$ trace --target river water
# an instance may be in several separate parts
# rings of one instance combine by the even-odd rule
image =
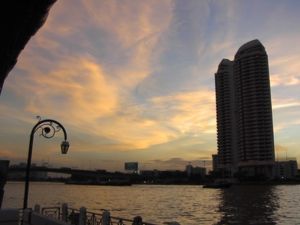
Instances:
[[[95,186],[66,185],[59,183],[49,183],[31,182],[30,186],[29,205],[32,206],[37,203],[43,206],[57,206],[67,202],[69,206],[78,208],[82,206],[86,207],[88,211],[100,212],[101,208],[110,210],[113,216],[118,216],[130,219],[137,215],[141,215],[144,221],[154,223],[161,224],[167,221],[178,221],[181,225],[216,224],[252,224],[256,225],[265,224],[300,224],[300,185],[256,186],[234,186],[224,190],[214,189],[204,189],[200,186],[166,185],[136,185],[125,187]],[[6,183],[3,207],[22,207],[24,184],[17,182]]]

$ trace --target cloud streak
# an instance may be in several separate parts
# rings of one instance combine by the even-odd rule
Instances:
[[[161,1],[151,0],[146,2],[126,0],[121,3],[117,0],[99,1],[63,0],[55,4],[44,27],[33,38],[22,53],[17,66],[7,80],[2,94],[0,107],[2,120],[0,140],[3,145],[0,153],[12,157],[23,154],[23,149],[27,144],[27,133],[32,126],[36,115],[57,119],[67,127],[72,143],[72,153],[75,158],[67,163],[79,163],[84,155],[105,160],[114,160],[119,167],[127,157],[141,161],[159,159],[164,168],[185,163],[190,160],[207,157],[216,151],[216,133],[214,75],[222,58],[232,59],[239,46],[249,40],[259,38],[265,46],[269,56],[276,142],[292,148],[291,152],[296,153],[296,145],[288,145],[299,131],[297,127],[300,102],[299,89],[300,82],[299,69],[299,48],[296,44],[300,36],[299,32],[295,29],[289,33],[287,27],[298,27],[297,7],[290,7],[293,2],[272,4],[255,1],[251,3],[231,1]],[[39,151],[37,158],[50,155],[55,158],[54,145],[50,144],[44,147],[45,151]],[[168,164],[168,160],[175,157],[181,158],[183,162],[175,160],[173,164]],[[277,13],[266,11],[270,8]],[[12,141],[17,134],[17,141]]]

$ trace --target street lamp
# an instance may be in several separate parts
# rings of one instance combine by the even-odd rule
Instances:
[[[25,187],[24,196],[23,209],[26,209],[27,207],[28,200],[29,184],[30,173],[31,163],[32,154],[33,142],[35,132],[39,131],[40,132],[40,136],[42,136],[49,139],[55,136],[56,133],[62,130],[64,134],[64,139],[61,144],[61,153],[65,155],[68,151],[69,147],[69,143],[67,140],[67,134],[65,128],[58,122],[54,120],[50,119],[41,120],[39,116],[38,118],[40,119],[37,123],[32,129],[30,136],[29,148],[28,153],[25,181]]]

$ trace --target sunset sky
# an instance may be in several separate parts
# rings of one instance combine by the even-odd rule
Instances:
[[[203,166],[203,160],[211,160],[211,154],[217,152],[214,74],[220,61],[224,58],[232,59],[238,48],[244,43],[256,38],[260,40],[265,47],[269,58],[276,152],[277,157],[296,157],[300,161],[300,14],[300,1],[258,0],[249,1],[189,0],[144,0],[87,0],[58,0],[54,5],[45,24],[29,42],[21,54],[17,64],[6,79],[0,98],[0,158],[10,159],[13,163],[26,160],[30,131],[37,121],[36,116],[54,119],[62,123],[67,130],[71,146],[68,155],[60,155],[59,146],[63,136],[59,133],[50,141],[36,135],[33,156],[34,162],[48,162],[53,165],[93,169],[122,170],[125,161],[138,161],[141,169],[182,169],[189,162],[196,166]]]

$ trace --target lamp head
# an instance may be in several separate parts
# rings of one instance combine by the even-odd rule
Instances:
[[[61,153],[63,154],[67,154],[68,150],[70,145],[68,141],[64,140],[61,144]]]
[[[47,134],[50,133],[51,129],[49,127],[45,127],[44,129],[43,127],[43,131]]]

